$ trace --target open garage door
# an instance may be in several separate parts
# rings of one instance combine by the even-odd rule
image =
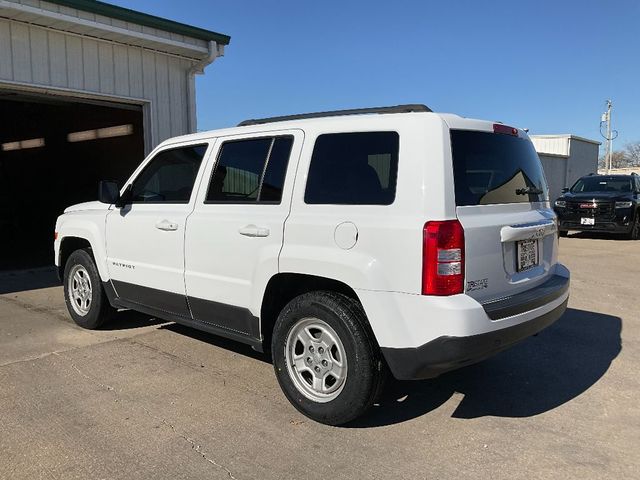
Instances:
[[[110,179],[122,184],[144,157],[143,115],[141,106],[66,100],[58,97],[24,95],[9,91],[0,91],[0,210],[0,270],[26,268],[53,264],[53,236],[56,217],[69,205],[97,199],[98,180]]]

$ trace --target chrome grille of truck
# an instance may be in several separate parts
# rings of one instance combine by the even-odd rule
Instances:
[[[570,213],[575,213],[584,216],[611,217],[614,212],[614,206],[613,202],[604,202],[598,201],[594,202],[576,201],[567,201],[567,211]],[[585,208],[581,206],[586,204],[595,205],[595,208]]]

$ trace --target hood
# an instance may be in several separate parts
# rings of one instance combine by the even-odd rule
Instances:
[[[96,201],[92,201],[88,202],[84,202],[67,207],[64,211],[64,213],[93,210],[108,210],[110,205]]]
[[[627,200],[631,199],[632,193],[628,192],[623,192],[616,191],[612,192],[587,192],[575,193],[567,192],[560,197],[565,200],[582,201],[602,200],[606,201]]]

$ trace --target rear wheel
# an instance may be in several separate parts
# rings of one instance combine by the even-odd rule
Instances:
[[[356,300],[333,292],[312,292],[300,296],[291,301],[280,313],[273,331],[272,350],[275,372],[281,387],[290,402],[303,414],[321,423],[332,425],[344,424],[360,416],[371,407],[382,388],[386,370],[379,349],[368,326],[366,318],[361,306]]]
[[[69,257],[65,266],[63,282],[65,301],[70,315],[76,324],[86,329],[97,329],[112,317],[115,310],[110,304],[102,287],[100,277],[91,254],[86,250],[76,250]]]

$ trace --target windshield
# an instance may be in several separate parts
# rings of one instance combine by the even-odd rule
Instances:
[[[632,183],[630,178],[620,177],[591,176],[579,179],[570,190],[572,193],[593,192],[632,192]]]
[[[548,200],[548,190],[540,160],[531,142],[527,139],[509,135],[478,131],[452,130],[451,134],[456,202],[457,206],[541,202]]]

